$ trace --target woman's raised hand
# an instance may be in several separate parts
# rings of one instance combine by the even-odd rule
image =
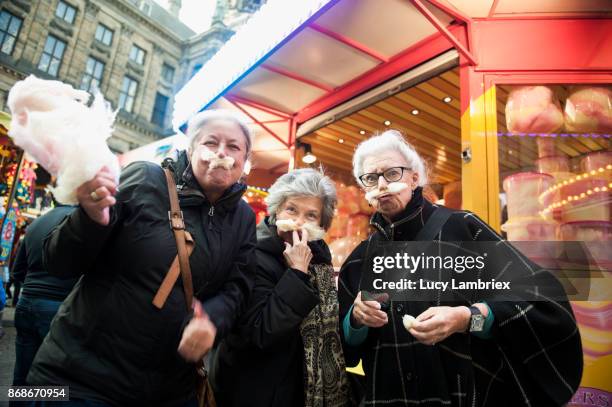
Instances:
[[[79,186],[76,191],[77,199],[80,205],[90,218],[97,223],[104,226],[108,225],[110,220],[109,208],[116,203],[115,195],[117,191],[117,185],[115,181],[115,177],[107,167],[103,167],[92,179]]]
[[[304,273],[308,273],[308,267],[313,257],[312,252],[308,244],[308,232],[304,229],[302,229],[301,238],[299,233],[294,230],[292,237],[293,246],[286,242],[285,243],[286,248],[283,254],[285,259],[289,267],[296,269]]]

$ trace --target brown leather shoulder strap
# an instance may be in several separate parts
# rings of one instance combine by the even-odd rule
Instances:
[[[170,202],[170,210],[168,213],[169,220],[175,237],[178,254],[157,293],[153,301],[154,305],[161,309],[167,298],[178,277],[178,271],[176,265],[178,258],[178,264],[180,269],[186,301],[187,308],[191,310],[193,299],[193,289],[191,273],[189,261],[189,256],[193,247],[193,239],[185,229],[183,214],[180,208],[176,186],[172,173],[167,169],[163,169],[166,177]]]

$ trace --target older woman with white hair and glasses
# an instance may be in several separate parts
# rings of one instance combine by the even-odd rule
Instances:
[[[330,252],[322,237],[331,224],[336,202],[336,190],[331,180],[320,172],[312,169],[298,169],[281,176],[272,186],[266,199],[269,215],[257,227],[257,273],[252,295],[238,334],[232,336],[220,345],[213,373],[215,393],[219,407],[236,406],[346,406],[349,402],[349,386],[339,333],[338,304]]]
[[[392,241],[497,242],[499,258],[504,257],[515,276],[526,279],[535,274],[550,287],[560,288],[556,279],[509,246],[500,236],[478,217],[468,211],[452,211],[423,199],[422,188],[428,181],[424,161],[398,131],[390,130],[362,142],[356,149],[353,160],[354,175],[376,212],[370,220],[375,232],[355,249],[345,262],[340,272],[339,297],[343,342],[347,364],[352,366],[362,359],[365,373],[365,405],[392,406],[561,406],[569,401],[578,387],[582,370],[582,357],[579,333],[569,303],[540,296],[538,300],[490,296],[470,302],[459,296],[463,300],[444,302],[432,295],[432,300],[410,301],[417,294],[404,292],[402,297],[388,297],[394,292],[371,292],[366,289],[370,251]],[[488,266],[482,271],[482,279],[494,277],[501,271]]]
[[[79,208],[66,218],[45,242],[45,259],[48,272],[60,276],[83,276],[60,308],[49,333],[38,352],[27,379],[28,385],[69,385],[71,405],[115,405],[196,406],[196,365],[211,348],[228,334],[244,309],[253,281],[255,266],[254,250],[256,242],[254,213],[242,198],[246,186],[239,182],[251,151],[251,135],[245,123],[231,112],[213,110],[195,114],[188,126],[189,148],[164,164],[170,171],[168,179],[161,166],[147,162],[136,162],[123,169],[119,186],[105,168],[78,189]],[[174,229],[184,227],[194,241],[189,259],[192,290],[188,290],[187,274],[180,278]],[[171,206],[169,187],[176,190],[184,225],[169,222]],[[194,310],[187,308],[193,294]]]

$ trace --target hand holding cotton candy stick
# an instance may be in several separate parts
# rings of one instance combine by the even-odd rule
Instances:
[[[57,186],[53,191],[57,200],[63,203],[77,204],[77,189],[86,182],[92,181],[94,177],[104,166],[117,183],[119,175],[119,165],[116,157],[107,146],[106,139],[111,136],[115,114],[98,91],[90,108],[86,104],[90,97],[87,92],[74,89],[70,85],[57,81],[42,80],[32,75],[24,80],[16,83],[10,91],[7,103],[13,116],[9,133],[16,145],[20,146],[48,171],[58,178]]]
[[[190,362],[197,362],[203,358],[213,346],[216,336],[216,328],[198,300],[194,299],[193,310],[193,317],[183,332],[181,340],[179,344],[178,351],[184,359]]]

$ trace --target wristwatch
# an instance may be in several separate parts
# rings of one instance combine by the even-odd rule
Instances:
[[[469,332],[482,332],[484,327],[485,319],[478,307],[470,306],[469,309],[471,313],[469,328]]]

